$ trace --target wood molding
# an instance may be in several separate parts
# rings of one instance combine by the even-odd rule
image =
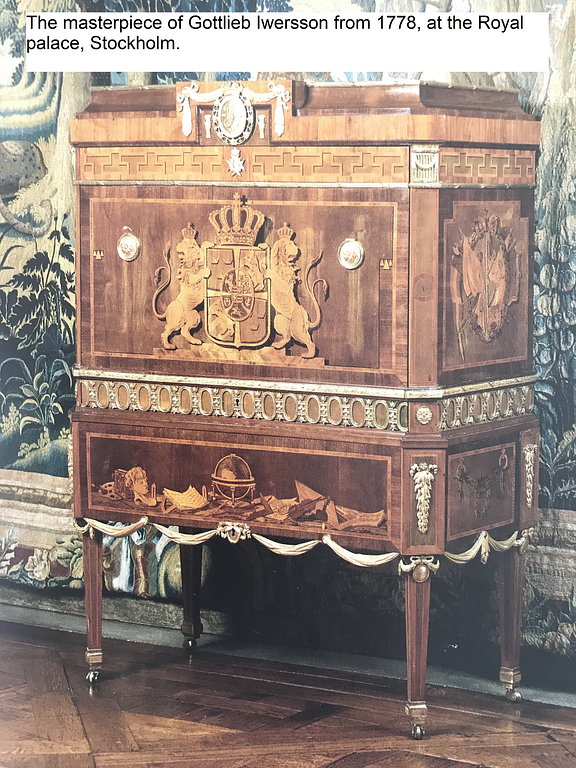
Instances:
[[[494,145],[511,145],[537,147],[540,142],[540,123],[533,121],[470,117],[440,114],[371,114],[343,115],[302,115],[297,119],[288,121],[281,143],[294,144],[298,143],[307,144],[322,143],[326,136],[337,136],[343,141],[388,144],[403,142],[419,142],[470,143],[471,136],[479,146]],[[74,145],[133,144],[149,145],[153,142],[189,146],[196,143],[183,137],[180,116],[126,117],[120,113],[111,120],[105,117],[94,117],[71,121],[71,140]]]

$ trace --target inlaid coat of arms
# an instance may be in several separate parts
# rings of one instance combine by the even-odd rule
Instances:
[[[318,350],[310,334],[321,324],[321,309],[316,293],[320,292],[325,301],[329,287],[324,279],[319,278],[311,283],[310,274],[322,259],[322,253],[310,259],[302,271],[299,264],[302,254],[295,240],[295,233],[288,224],[278,227],[273,245],[257,241],[266,216],[253,208],[236,193],[232,202],[210,213],[209,220],[216,233],[216,242],[197,243],[197,231],[192,226],[182,229],[182,239],[177,247],[176,279],[180,287],[177,297],[161,312],[158,307],[160,295],[172,284],[174,267],[170,246],[166,247],[164,256],[166,264],[155,271],[156,288],[152,303],[155,316],[167,324],[161,335],[163,347],[168,350],[177,349],[172,337],[179,332],[191,345],[202,345],[202,340],[195,334],[203,325],[206,336],[215,344],[224,347],[256,349],[271,344],[276,350],[284,349],[292,340],[305,347],[302,357],[313,358]],[[299,286],[304,290],[312,310],[312,318],[299,300]]]

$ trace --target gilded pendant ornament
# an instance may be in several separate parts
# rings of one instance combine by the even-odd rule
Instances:
[[[526,504],[529,509],[532,508],[534,492],[535,468],[535,460],[538,450],[538,444],[526,444],[523,449],[525,461],[526,496]]]
[[[67,444],[67,456],[68,474],[70,494],[73,494],[74,490],[73,467],[74,467],[73,454],[73,437],[71,432],[69,433]]]
[[[429,464],[425,462],[422,462],[413,464],[410,470],[410,475],[414,481],[414,492],[416,496],[417,508],[418,531],[424,534],[428,532],[432,484],[437,473],[438,469],[437,465]]]

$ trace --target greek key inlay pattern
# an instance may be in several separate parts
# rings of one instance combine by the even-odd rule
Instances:
[[[486,422],[491,422],[522,415],[532,413],[534,405],[533,385],[522,385],[494,390],[475,392],[446,398],[440,401],[440,411],[439,430],[451,429]]]
[[[76,395],[78,404],[83,407],[167,413],[305,423],[315,425],[338,426],[398,432],[407,432],[407,403],[390,399],[283,391],[214,386],[203,386],[95,379],[78,379],[76,383]]]
[[[523,184],[530,185],[535,183],[535,153],[528,151],[481,149],[468,150],[447,148],[440,151],[439,178],[440,182],[448,183]]]
[[[408,179],[408,152],[407,148],[343,147],[253,147],[242,146],[242,158],[245,164],[241,182],[263,182],[273,180],[277,182],[347,183],[406,183]],[[230,151],[228,147],[146,147],[128,148],[100,147],[80,148],[78,165],[82,181],[228,181],[232,178],[228,166]]]

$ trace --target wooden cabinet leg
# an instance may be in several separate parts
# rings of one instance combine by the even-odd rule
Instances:
[[[192,654],[196,648],[196,639],[202,634],[203,628],[200,618],[200,607],[199,600],[201,581],[202,551],[202,545],[186,545],[180,544],[180,550],[183,604],[183,620],[181,626],[181,630],[184,636],[184,647]],[[190,529],[180,528],[181,533],[193,533]]]
[[[97,681],[103,663],[102,644],[102,534],[94,529],[89,529],[83,536],[83,547],[86,615],[87,629],[87,647],[85,657],[89,668],[87,679],[91,684]]]
[[[411,558],[409,564],[401,563],[401,569],[404,573],[405,584],[406,636],[407,664],[407,701],[405,710],[412,723],[412,738],[421,739],[425,736],[424,728],[427,712],[425,696],[430,601],[430,572],[437,569],[437,565],[418,558]],[[431,562],[434,558],[428,558]]]
[[[521,701],[521,695],[516,689],[521,680],[520,663],[520,652],[522,620],[525,555],[520,553],[518,548],[514,547],[500,555],[499,572],[500,633],[501,641],[501,659],[500,680],[504,686],[507,698],[513,701]]]

